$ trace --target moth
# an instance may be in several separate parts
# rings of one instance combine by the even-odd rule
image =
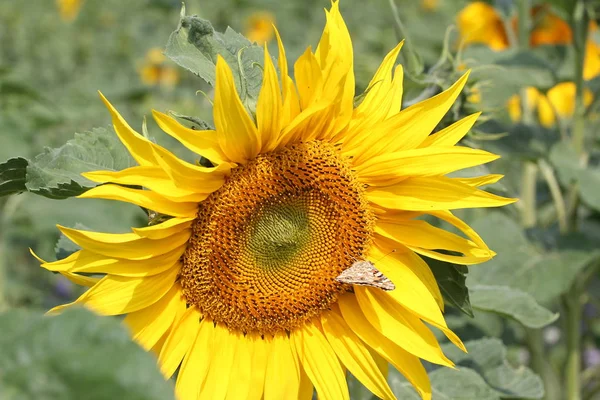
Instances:
[[[335,278],[338,282],[356,285],[375,287],[385,291],[390,291],[395,289],[395,285],[380,271],[375,266],[372,262],[364,260],[365,261],[357,261],[353,263],[351,267],[343,271],[340,275]]]

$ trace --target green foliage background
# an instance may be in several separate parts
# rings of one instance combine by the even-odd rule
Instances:
[[[181,2],[170,0],[86,0],[74,22],[62,21],[53,1],[0,2],[0,163],[0,187],[0,276],[0,392],[0,398],[17,399],[123,398],[128,399],[172,399],[172,384],[163,382],[151,357],[128,340],[126,332],[115,319],[97,317],[80,309],[49,320],[40,316],[47,308],[74,300],[82,291],[62,276],[42,270],[27,249],[34,248],[41,257],[51,260],[69,253],[71,244],[59,237],[55,225],[77,226],[108,232],[127,232],[131,226],[143,226],[148,217],[136,206],[101,200],[78,200],[70,197],[93,185],[77,173],[97,169],[122,169],[133,164],[111,132],[109,115],[96,93],[101,90],[137,129],[152,108],[211,120],[211,104],[199,91],[211,96],[211,85],[168,60],[166,66],[178,69],[179,82],[173,86],[143,84],[139,72],[150,48],[164,47],[179,21]],[[600,283],[597,270],[600,253],[600,176],[596,102],[586,113],[586,165],[568,139],[572,125],[550,130],[532,121],[516,124],[509,121],[505,101],[528,85],[545,90],[564,80],[573,80],[576,52],[569,46],[551,46],[525,51],[514,49],[499,53],[477,45],[457,55],[454,36],[447,36],[447,29],[468,1],[440,1],[434,10],[426,10],[419,1],[400,0],[396,2],[410,45],[420,59],[413,65],[406,47],[402,61],[410,73],[405,82],[405,102],[447,86],[458,77],[461,61],[474,69],[471,79],[483,97],[479,105],[467,101],[475,86],[470,86],[442,124],[483,108],[485,119],[465,140],[465,144],[498,152],[504,158],[488,166],[464,172],[465,176],[492,172],[506,174],[506,178],[489,190],[526,201],[500,210],[473,210],[460,213],[499,255],[487,264],[467,268],[429,261],[448,303],[447,322],[465,341],[470,354],[460,354],[448,345],[447,354],[461,367],[457,370],[430,368],[435,399],[572,398],[571,366],[576,362],[578,389],[586,399],[600,398]],[[317,42],[325,22],[323,10],[330,3],[319,0],[275,1],[269,0],[186,1],[187,12],[211,21],[216,30],[223,33],[228,26],[244,34],[251,14],[260,10],[272,13],[283,38],[290,62]],[[388,0],[370,1],[342,0],[341,9],[354,42],[357,94],[363,91],[384,55],[398,42]],[[560,207],[552,190],[559,188],[568,207],[575,196],[576,228],[566,233],[559,230]],[[186,159],[192,156],[149,121],[147,128],[151,136]],[[395,370],[388,379],[399,399],[417,399],[416,394]],[[350,376],[352,398],[369,400],[370,394]],[[555,2],[554,10],[567,19],[573,11],[570,2]],[[508,14],[516,12],[519,1],[497,1],[495,5]],[[175,57],[195,48],[174,48],[172,42],[166,53]],[[598,81],[589,81],[586,85],[600,98]],[[453,53],[453,59],[438,63],[443,51]],[[92,395],[85,390],[91,386],[104,388]],[[250,49],[260,62],[261,48]],[[275,43],[270,42],[270,51],[277,55]],[[447,37],[451,46],[443,48]]]

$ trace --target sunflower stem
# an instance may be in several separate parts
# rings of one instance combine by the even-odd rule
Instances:
[[[522,225],[526,228],[531,228],[535,226],[537,222],[536,209],[536,188],[538,167],[536,163],[531,161],[525,161],[522,173],[521,186],[521,201]]]
[[[563,303],[565,312],[566,324],[567,358],[565,369],[566,392],[568,400],[581,400],[581,390],[580,377],[581,357],[580,346],[581,348],[580,328],[582,313],[582,308],[580,298],[580,290],[577,279],[566,295],[563,296]]]
[[[408,74],[416,77],[421,75],[424,67],[418,54],[415,50],[410,39],[407,31],[400,17],[399,11],[394,0],[389,0],[390,9],[394,18],[394,28],[398,41],[405,41],[402,52],[400,53],[400,57],[406,62],[407,66]]]
[[[577,0],[574,9],[572,17],[572,27],[574,34],[573,44],[575,52],[575,84],[576,88],[575,101],[571,139],[574,148],[579,156],[582,163],[586,163],[588,157],[585,150],[585,116],[586,112],[584,101],[584,70],[585,50],[588,33],[588,18],[585,6],[585,0]],[[581,349],[580,326],[582,314],[581,294],[582,288],[580,275],[575,280],[571,288],[563,297],[565,312],[567,336],[567,359],[565,369],[566,392],[568,400],[581,400],[581,382],[580,378],[581,360]],[[577,228],[579,201],[578,187],[574,185],[571,189],[571,206],[569,210],[569,230],[574,232]]]
[[[530,15],[531,5],[530,0],[518,0],[518,44],[519,50],[526,50],[529,46],[529,42],[531,27],[531,20]]]
[[[559,400],[561,396],[558,375],[552,366],[547,360],[544,345],[542,330],[538,329],[526,328],[526,337],[529,350],[531,354],[532,367],[535,372],[539,374],[543,381],[545,390],[545,400]]]
[[[546,182],[551,194],[556,210],[559,228],[561,234],[566,234],[568,231],[568,226],[565,202],[562,194],[561,189],[553,169],[547,161],[543,159],[539,159],[538,164],[540,171]]]
[[[584,152],[585,136],[585,118],[586,108],[584,102],[584,78],[583,74],[584,70],[585,50],[588,33],[588,17],[585,8],[585,0],[578,0],[575,6],[573,17],[573,25],[574,37],[573,44],[576,56],[575,59],[575,84],[576,88],[575,103],[575,107],[573,119],[572,138],[573,145],[579,156]]]

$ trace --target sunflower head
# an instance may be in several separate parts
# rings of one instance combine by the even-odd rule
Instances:
[[[497,155],[456,145],[477,120],[478,112],[431,134],[459,96],[469,73],[440,94],[402,110],[402,66],[395,66],[401,43],[389,52],[372,79],[363,101],[355,108],[352,42],[336,1],[327,13],[327,23],[315,52],[308,48],[294,64],[294,80],[289,76],[285,50],[277,32],[279,76],[265,46],[263,78],[255,114],[249,114],[238,94],[231,69],[220,55],[217,60],[213,117],[216,130],[190,130],[166,114],[153,112],[159,127],[191,150],[211,161],[212,167],[188,163],[133,130],[105,98],[117,134],[139,165],[120,171],[95,171],[84,176],[100,184],[79,197],[128,201],[171,218],[121,235],[60,228],[64,234],[83,248],[65,259],[41,265],[92,287],[73,303],[57,307],[52,313],[79,303],[105,315],[127,314],[125,321],[137,342],[158,354],[158,363],[167,378],[179,368],[176,389],[180,399],[310,398],[314,387],[321,398],[349,399],[345,368],[381,399],[394,399],[381,366],[389,362],[405,375],[424,399],[431,399],[431,386],[420,359],[446,366],[453,366],[426,323],[439,329],[463,351],[463,343],[447,326],[443,316],[443,301],[433,274],[420,256],[474,265],[495,255],[475,232],[450,211],[461,208],[501,206],[515,201],[485,192],[478,187],[498,181],[499,175],[465,178],[446,177],[449,172],[496,160]],[[396,288],[391,291],[343,283],[335,279],[356,262],[369,260]],[[421,219],[430,216],[461,231],[462,235],[450,233]],[[103,273],[102,279],[82,280],[83,273]]]

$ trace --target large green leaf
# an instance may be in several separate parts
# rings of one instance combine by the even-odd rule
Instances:
[[[471,317],[473,317],[473,313],[470,302],[469,295],[469,291],[465,283],[466,277],[469,271],[466,266],[444,262],[437,260],[426,258],[426,261],[433,273],[439,286],[444,299],[449,303]]]
[[[579,174],[582,169],[579,163],[579,158],[575,150],[571,144],[562,141],[557,143],[551,148],[550,155],[550,160],[557,172],[558,178],[563,185],[567,185],[577,180]]]
[[[579,190],[583,201],[592,208],[596,210],[600,210],[600,168],[589,168],[587,169],[580,170],[578,174]]]
[[[81,176],[82,172],[97,170],[121,170],[134,165],[134,161],[113,131],[105,128],[96,128],[89,132],[83,133],[76,133],[74,138],[61,147],[53,149],[48,148],[27,165],[27,190],[54,199],[62,199],[78,195],[97,184]]]
[[[0,165],[0,197],[26,191],[26,168],[28,164],[27,160],[23,158],[12,158]]]
[[[58,317],[49,317],[27,311],[13,311],[0,315],[0,325],[3,331],[0,340],[0,399],[11,399],[77,400],[81,399],[98,400],[120,399],[137,400],[159,400],[174,399],[174,386],[163,378],[156,365],[155,357],[135,344],[117,319],[97,316],[86,310],[79,309],[68,311]]]
[[[540,328],[553,322],[558,318],[558,314],[554,313],[539,305],[531,295],[520,290],[504,286],[474,285],[469,285],[471,304],[474,309],[498,313],[510,317],[531,328]]]
[[[497,256],[480,267],[472,268],[467,279],[467,286],[474,284],[497,286],[506,286],[524,291],[534,297],[536,301],[543,304],[551,301],[568,289],[577,273],[590,263],[594,258],[598,257],[598,250],[589,250],[572,248],[550,251],[545,251],[532,245],[519,225],[511,219],[500,212],[493,212],[485,217],[477,220],[471,225],[480,234],[492,250],[497,251]]]
[[[509,398],[540,399],[544,394],[542,380],[530,370],[524,367],[513,367],[506,361],[506,349],[500,340],[496,339],[485,338],[464,343],[470,353],[466,354],[451,345],[444,345],[443,350],[456,364],[457,369],[438,368],[429,373],[432,387],[433,400],[497,400]],[[398,399],[415,400],[420,399],[410,385],[399,372],[391,367],[389,379],[390,386]]]
[[[236,83],[236,87],[244,103],[251,111],[255,110],[256,103],[262,82],[262,67],[264,60],[264,51],[262,47],[252,43],[242,35],[228,27],[224,33],[216,32],[210,22],[195,16],[186,16],[183,8],[178,28],[170,36],[166,46],[165,54],[178,64],[192,72],[214,87],[216,78],[216,64],[218,55],[222,56],[232,70]]]

